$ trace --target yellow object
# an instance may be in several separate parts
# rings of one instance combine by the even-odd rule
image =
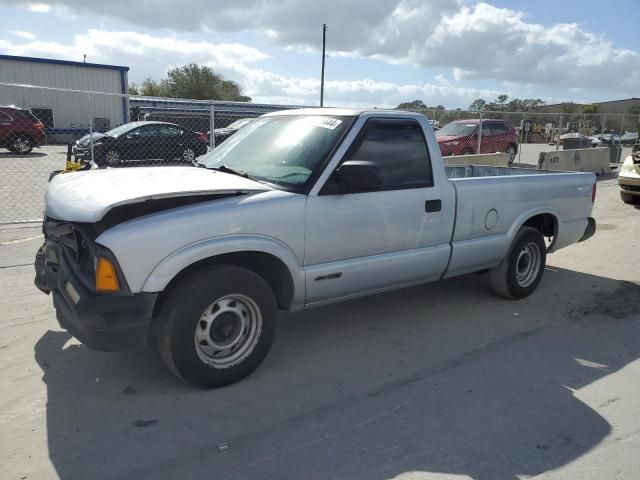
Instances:
[[[80,169],[82,165],[79,163],[73,162],[72,160],[68,160],[66,163],[65,171],[74,171]]]
[[[103,257],[98,257],[96,269],[96,290],[102,292],[116,292],[120,290],[120,288],[113,263],[109,260]]]

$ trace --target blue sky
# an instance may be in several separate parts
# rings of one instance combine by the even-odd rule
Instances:
[[[81,2],[69,0],[35,3],[0,0],[0,16],[9,27],[0,33],[0,53],[77,60],[86,52],[88,61],[129,65],[130,81],[138,82],[148,76],[161,78],[168,68],[191,62],[206,64],[241,84],[257,102],[316,104],[319,90],[321,23],[329,24],[325,98],[330,105],[394,107],[398,102],[419,99],[430,105],[443,104],[448,107],[466,107],[475,98],[491,99],[501,92],[520,97],[542,98],[550,103],[558,101],[600,101],[640,95],[640,37],[635,24],[640,13],[640,3],[636,0],[563,2],[548,1],[388,0],[373,2],[366,0],[310,2],[302,0],[187,0],[180,2],[157,0],[154,8],[145,7],[143,2],[85,0]]]

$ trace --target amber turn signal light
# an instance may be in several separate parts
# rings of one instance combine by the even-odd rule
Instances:
[[[103,292],[116,292],[120,290],[120,288],[113,263],[109,260],[103,257],[98,257],[96,268],[96,291]]]

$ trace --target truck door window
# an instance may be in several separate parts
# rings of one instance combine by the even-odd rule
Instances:
[[[377,164],[380,170],[382,180],[380,190],[393,190],[434,186],[428,150],[420,125],[415,120],[387,120],[373,119],[366,124],[360,137],[345,160],[356,160],[369,161]]]

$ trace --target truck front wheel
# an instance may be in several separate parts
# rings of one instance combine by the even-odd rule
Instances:
[[[271,289],[261,277],[246,269],[233,265],[218,265],[210,267],[204,267],[186,276],[172,289],[163,305],[157,324],[157,337],[160,354],[171,371],[185,382],[204,388],[217,388],[237,382],[250,374],[261,364],[273,343],[277,313],[276,301]]]
[[[530,227],[522,227],[517,234],[507,255],[500,264],[489,271],[489,278],[493,290],[500,295],[512,299],[519,299],[529,296],[537,287],[542,277],[546,263],[546,247],[542,233],[537,229]]]

